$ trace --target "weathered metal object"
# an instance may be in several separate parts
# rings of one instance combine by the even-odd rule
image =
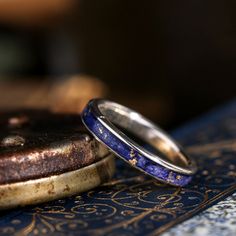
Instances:
[[[54,114],[45,110],[24,110],[26,111],[0,112],[0,184],[6,184],[47,177],[64,173],[68,171],[76,170],[82,168],[98,161],[108,154],[107,148],[105,148],[89,135],[82,124],[79,115],[72,115]]]
[[[113,156],[104,147],[88,134],[82,123],[79,115],[75,115],[55,114],[45,110],[23,110],[11,112],[0,112],[0,209],[5,209],[48,201],[82,192],[97,186],[106,181],[113,175],[115,168]]]
[[[115,167],[113,154],[109,154],[108,156],[99,161],[95,163],[80,169],[53,176],[20,182],[0,185],[0,210],[21,206],[36,204],[56,199],[65,197],[76,194],[81,192],[86,191],[99,185],[105,182],[111,178],[114,173]]]

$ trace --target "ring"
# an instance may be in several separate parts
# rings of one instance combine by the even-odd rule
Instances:
[[[111,101],[100,99],[92,99],[87,105],[82,113],[82,120],[84,124],[96,139],[106,145],[111,151],[134,167],[162,182],[177,186],[184,186],[190,182],[193,175],[197,170],[195,162],[190,159],[179,145],[162,130],[150,121],[138,113],[126,107]]]

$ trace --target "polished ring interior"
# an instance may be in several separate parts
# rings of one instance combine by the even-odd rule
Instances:
[[[192,176],[196,171],[196,166],[182,150],[180,146],[175,143],[167,134],[147,119],[136,112],[119,104],[110,101],[99,99],[94,99],[89,102],[82,115],[82,119],[86,127],[92,132],[95,137],[101,141],[117,155],[137,168],[154,177],[161,181],[174,185],[182,186],[187,184],[191,180]],[[118,128],[114,125],[117,125],[129,131],[159,151],[158,155],[151,152],[139,145],[128,137]]]

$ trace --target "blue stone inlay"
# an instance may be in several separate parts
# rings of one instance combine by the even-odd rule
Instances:
[[[85,109],[82,114],[82,118],[85,124],[90,131],[100,140],[108,147],[119,156],[123,158],[136,168],[141,170],[159,180],[173,185],[180,186],[184,186],[190,182],[193,176],[190,176],[175,172],[164,167],[154,162],[143,155],[136,150],[135,150],[121,140],[108,130],[96,117],[90,109],[89,105]]]

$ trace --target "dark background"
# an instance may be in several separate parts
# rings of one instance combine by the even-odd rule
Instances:
[[[30,26],[2,23],[0,34],[0,73],[5,76],[19,75],[24,76],[55,76],[85,73],[99,78],[105,82],[110,89],[110,98],[134,107],[149,117],[159,122],[167,128],[172,128],[206,111],[235,97],[236,55],[236,2],[232,0],[221,1],[201,0],[163,1],[151,0],[147,1],[101,0],[78,1],[71,10],[48,26],[34,25]],[[157,102],[162,106],[156,106]]]

